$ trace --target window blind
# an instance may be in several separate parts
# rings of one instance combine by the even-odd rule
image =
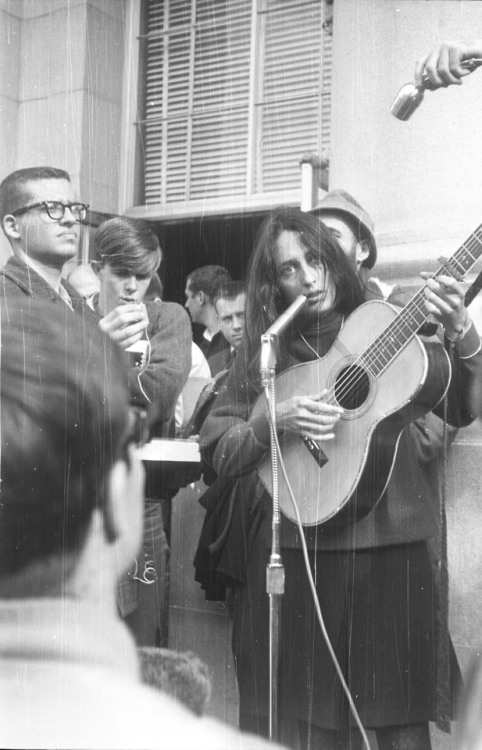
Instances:
[[[223,199],[296,189],[299,185],[299,159],[303,153],[328,148],[331,86],[331,38],[323,33],[323,0],[149,0],[145,41],[145,110],[140,129],[144,159],[144,201],[147,206],[185,201],[218,200],[222,211]]]

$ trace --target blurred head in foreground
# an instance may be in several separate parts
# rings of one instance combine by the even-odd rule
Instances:
[[[1,354],[2,358],[1,411],[0,597],[82,596],[87,598],[98,594],[99,586],[114,608],[117,578],[130,564],[139,547],[141,532],[142,502],[142,469],[132,443],[127,379],[121,353],[97,327],[78,315],[53,316],[50,304],[31,303],[26,310],[11,304],[1,310]],[[91,573],[102,564],[102,577]]]

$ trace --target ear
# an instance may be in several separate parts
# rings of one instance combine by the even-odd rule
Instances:
[[[362,240],[357,243],[356,250],[356,262],[358,269],[362,265],[365,260],[369,257],[370,251],[370,244],[369,240]]]
[[[98,261],[91,261],[90,264],[92,269],[97,277],[100,277],[100,273],[102,268],[101,263]]]
[[[127,465],[124,461],[118,460],[113,466],[109,475],[106,480],[104,507],[104,526],[107,539],[110,543],[115,542],[120,536],[123,523],[122,518],[122,498],[125,493]]]
[[[200,305],[204,305],[206,301],[206,297],[204,292],[203,291],[199,291],[197,294],[197,295]]]
[[[112,544],[117,543],[119,551],[120,562],[129,565],[140,547],[142,535],[143,501],[143,473],[139,466],[139,459],[135,454],[133,446],[128,446],[128,460],[120,459],[114,464],[106,481],[104,516],[104,528],[107,541]]]
[[[18,226],[16,217],[11,214],[8,214],[3,217],[2,221],[2,225],[5,235],[10,239],[16,240],[20,239],[20,232]]]

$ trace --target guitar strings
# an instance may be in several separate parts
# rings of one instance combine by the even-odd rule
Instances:
[[[425,283],[393,321],[391,321],[366,350],[347,368],[347,372],[337,381],[336,392],[334,386],[327,392],[327,403],[336,404],[365,379],[367,369],[373,377],[378,377],[393,360],[393,356],[386,361],[376,375],[370,371],[370,367],[377,359],[381,359],[387,348],[386,338],[388,332],[392,337],[391,344],[398,334],[407,334],[404,330],[410,323],[408,316],[416,323],[418,328],[426,321],[429,315],[420,305],[424,305],[424,297],[423,293],[427,285]],[[479,257],[482,244],[474,232],[451,258],[449,263],[456,264],[461,268],[464,274]],[[445,272],[455,277],[447,266],[441,266],[430,278],[434,281]],[[397,356],[414,336],[417,331],[410,328],[406,341],[399,345]],[[460,256],[470,256],[471,261],[467,269],[462,261],[457,258]],[[420,321],[412,312],[412,308],[423,317]],[[479,249],[478,254],[473,255],[471,250]],[[482,223],[476,231],[482,230]]]
[[[353,361],[347,368],[347,372],[341,376],[336,385],[336,392],[334,387],[329,391],[327,399],[328,403],[339,403],[343,398],[366,378],[367,373],[373,377],[379,377],[411,340],[420,326],[428,317],[428,313],[424,313],[422,321],[413,316],[411,316],[416,325],[415,331],[410,327],[408,337],[402,325],[407,326],[407,321],[400,320],[392,321],[363,354]],[[413,299],[411,307],[421,314],[425,312],[417,306],[422,300]],[[390,357],[389,349],[393,346],[394,341],[398,344],[396,352]],[[407,340],[400,342],[396,337],[401,333]],[[390,338],[384,341],[388,334]],[[404,317],[407,318],[408,310]]]
[[[379,376],[393,359],[387,361],[383,363],[383,367],[375,374],[373,371],[373,363],[382,358],[386,345],[383,341],[383,337],[386,337],[388,332],[392,333],[394,339],[398,333],[402,333],[403,329],[398,319],[394,321],[391,321],[384,330],[365,351],[347,367],[347,371],[341,376],[336,385],[336,391],[334,386],[328,391],[327,398],[327,402],[333,404],[339,403],[365,379],[367,371],[373,377]],[[420,291],[406,306],[415,306],[419,303],[415,298],[422,295]],[[399,348],[400,353],[415,332],[411,332],[410,336]],[[428,316],[428,312],[422,321],[415,320],[418,328]],[[421,314],[422,310],[416,308]],[[404,313],[400,313],[399,318]]]
[[[419,305],[424,303],[423,290],[427,288],[425,284],[415,295],[395,320],[391,322],[370,346],[352,365],[356,367],[364,362],[370,372],[371,366],[381,360],[383,365],[378,374],[380,374],[393,359],[393,356],[386,359],[387,349],[396,341],[400,351],[415,333],[410,327],[409,336],[405,342],[400,342],[397,337],[401,334],[406,335],[404,328],[409,324],[415,322],[418,328],[427,318],[429,314]],[[460,266],[465,273],[466,270],[464,264],[457,256],[470,255],[472,262],[469,266],[475,261],[480,253],[481,243],[474,234],[457,252],[450,261]],[[450,273],[450,269],[443,266],[430,278],[435,279],[445,271]],[[469,251],[478,245],[479,253],[475,256]],[[417,318],[413,311],[420,314],[422,318]],[[387,344],[386,338],[387,333],[391,334]]]
[[[394,337],[399,333],[404,333],[403,329],[398,319],[394,320],[384,330],[367,349],[366,351],[351,363],[346,372],[338,381],[336,385],[336,392],[334,385],[328,394],[329,403],[338,403],[359,385],[366,376],[367,371],[373,377],[379,377],[393,360],[393,357],[384,362],[382,368],[378,367],[376,373],[373,372],[373,365],[377,360],[381,360],[387,347],[382,338],[386,337],[388,332],[394,332]],[[403,344],[399,346],[397,356],[409,342],[416,332],[411,330],[410,335]],[[420,291],[408,304],[416,308],[418,312],[422,312],[421,308],[417,308],[418,300],[415,298],[421,294]],[[428,312],[422,321],[415,320],[418,328],[428,317]]]

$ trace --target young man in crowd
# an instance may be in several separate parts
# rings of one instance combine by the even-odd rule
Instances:
[[[74,287],[81,296],[86,300],[99,290],[99,280],[89,262],[81,262],[68,272],[66,277],[69,284]]]
[[[325,196],[318,207],[312,209],[311,213],[318,216],[353,263],[363,287],[366,300],[382,298],[397,306],[404,306],[410,299],[412,295],[407,290],[403,290],[400,286],[387,284],[376,277],[372,273],[377,261],[377,250],[374,221],[370,215],[356,199],[347,191],[340,189],[334,189]],[[433,335],[436,331],[436,324],[426,323],[423,328],[423,332],[427,335]]]
[[[175,406],[189,374],[191,363],[191,329],[188,316],[180,305],[159,300],[144,302],[144,297],[153,277],[160,266],[162,255],[158,238],[145,221],[118,216],[105,222],[97,230],[94,240],[95,260],[94,265],[100,284],[100,291],[89,299],[89,304],[100,317],[99,326],[126,351],[137,347],[138,353],[130,351],[129,386],[131,402],[148,409],[151,437],[173,438],[175,433]],[[163,521],[169,532],[169,510],[172,493],[169,483],[169,475],[163,471],[148,470],[146,487],[145,520],[143,554],[136,559],[127,579],[123,579],[120,589],[120,608],[139,645],[148,646],[167,645],[168,601],[168,567],[169,551]]]
[[[226,341],[229,345],[229,349],[225,349],[217,354],[212,356],[209,363],[213,377],[221,371],[230,367],[243,340],[244,330],[245,286],[242,281],[229,281],[221,287],[214,301],[214,306],[219,319],[222,333]]]
[[[128,570],[142,540],[143,472],[136,447],[141,436],[134,430],[123,354],[93,322],[76,315],[53,315],[49,302],[13,300],[2,304],[1,453],[0,556],[0,746],[11,748],[95,748],[175,750],[194,746],[211,750],[267,748],[267,743],[240,734],[209,719],[198,718],[170,697],[141,685],[134,641],[116,613],[116,592],[119,576]]]
[[[214,306],[214,300],[220,287],[230,279],[229,273],[225,268],[215,265],[207,265],[196,269],[187,276],[185,291],[186,301],[185,306],[191,317],[192,322],[205,327],[201,340],[197,342],[209,363],[210,358],[222,351],[228,349],[228,345],[221,332],[219,319]]]
[[[243,341],[244,331],[245,282],[228,280],[220,289],[214,300],[214,305],[220,322],[222,334],[229,347],[212,356],[209,362],[213,381],[205,386],[199,397],[192,415],[182,433],[184,437],[198,435],[203,422],[214,403],[215,399],[227,376],[229,370]],[[205,477],[206,482],[211,482]]]
[[[317,207],[310,212],[319,217],[348,256],[353,263],[366,292],[378,296],[386,296],[391,290],[385,285],[380,285],[379,280],[371,277],[371,272],[377,260],[377,250],[374,232],[374,222],[368,213],[351,194],[344,190],[336,189],[329,192]]]

